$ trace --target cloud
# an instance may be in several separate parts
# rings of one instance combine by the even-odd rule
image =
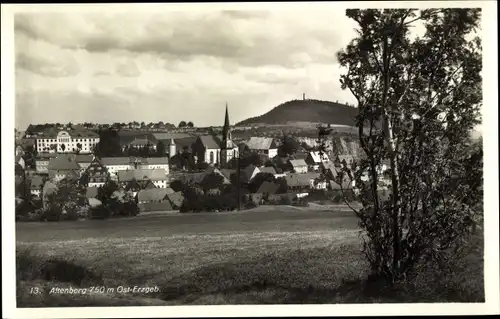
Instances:
[[[22,34],[15,36],[15,53],[16,69],[26,70],[34,73],[50,77],[66,77],[78,74],[80,71],[80,67],[72,55],[72,53],[67,50],[62,50],[56,46],[38,41],[33,41],[28,37]]]
[[[331,21],[343,17],[343,13],[334,11],[325,12],[314,10],[308,12],[286,11],[225,11],[216,12],[166,12],[161,14],[147,15],[140,13],[134,15],[128,14],[100,15],[90,14],[77,16],[49,14],[36,18],[26,15],[16,17],[16,30],[37,39],[41,39],[66,48],[83,48],[90,52],[105,52],[119,50],[140,53],[151,53],[163,56],[167,59],[191,59],[201,56],[211,56],[230,59],[235,63],[248,66],[271,65],[291,66],[304,64],[311,60],[317,62],[335,62],[335,47],[345,44],[351,34],[343,27],[336,27]],[[308,59],[303,59],[303,52],[308,52]]]
[[[65,77],[76,74],[80,71],[76,64],[69,64],[59,63],[43,58],[30,56],[22,52],[17,54],[16,59],[16,68],[27,70],[34,73],[51,77]]]
[[[141,73],[138,68],[136,64],[132,61],[128,61],[128,62],[118,65],[116,72],[120,75],[126,77],[136,77],[140,75]]]
[[[153,14],[136,13],[122,14],[92,13],[18,13],[15,18],[16,84],[16,114],[22,113],[29,115],[16,117],[16,126],[25,127],[30,123],[57,121],[89,121],[104,122],[127,121],[136,119],[177,123],[188,118],[199,125],[218,125],[223,119],[225,101],[229,102],[231,123],[267,112],[273,107],[287,100],[301,97],[303,93],[313,98],[351,102],[348,92],[340,90],[338,80],[340,72],[335,60],[335,53],[350,40],[348,21],[341,12],[301,11],[246,11],[242,10],[222,11],[159,11]],[[339,28],[332,21],[337,21],[343,27]]]

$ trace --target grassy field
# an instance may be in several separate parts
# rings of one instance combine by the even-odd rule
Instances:
[[[263,208],[254,211],[234,213],[153,216],[107,221],[90,221],[59,223],[26,223],[17,225],[17,307],[162,305],[209,304],[255,304],[387,302],[484,301],[482,274],[482,245],[480,237],[471,243],[469,256],[455,267],[452,275],[440,273],[430,269],[424,271],[415,285],[396,287],[391,290],[366,283],[367,266],[360,252],[360,244],[355,217],[348,211],[333,211]],[[93,286],[105,286],[105,292],[78,294],[50,294],[53,287],[89,288]],[[119,287],[158,287],[155,292],[118,292]],[[40,290],[38,294],[29,293],[34,286]]]

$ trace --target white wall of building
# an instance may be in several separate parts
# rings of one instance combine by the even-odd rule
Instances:
[[[36,189],[32,189],[31,192],[32,195],[38,197],[40,197],[41,193],[41,190]]]
[[[158,188],[166,188],[168,187],[168,183],[167,180],[155,180],[157,181],[152,181],[154,185]]]
[[[80,153],[85,154],[92,153],[93,148],[99,141],[99,137],[82,136],[80,137],[72,137],[69,133],[65,131],[58,132],[57,138],[40,137],[36,139],[36,147],[38,152],[61,153],[71,153],[77,151],[77,144],[81,144]],[[62,147],[63,143],[65,145],[64,152]],[[57,148],[54,151],[53,147]]]
[[[114,175],[116,176],[118,171],[127,170],[133,170],[134,168],[135,167],[131,164],[127,164],[129,165],[104,165],[107,169],[110,174],[110,175]]]
[[[277,156],[278,154],[278,149],[269,149],[268,153],[268,157],[271,158],[273,158]]]
[[[167,176],[169,173],[169,164],[142,164],[137,168],[144,169],[164,169]]]
[[[105,183],[103,182],[89,182],[88,185],[88,187],[100,187],[104,186]]]
[[[306,166],[297,166],[299,167],[294,167],[294,171],[297,173],[307,173],[308,171],[308,167]]]

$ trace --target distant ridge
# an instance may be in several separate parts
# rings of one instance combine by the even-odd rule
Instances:
[[[287,122],[302,122],[325,123],[341,125],[354,126],[357,113],[357,109],[354,107],[334,102],[311,99],[304,99],[300,100],[292,100],[281,104],[277,106],[270,111],[262,115],[244,120],[235,125],[241,126],[260,123],[261,124],[287,124]]]

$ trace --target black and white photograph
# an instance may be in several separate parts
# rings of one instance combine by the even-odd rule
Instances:
[[[28,317],[156,316],[147,309],[173,317],[169,309],[198,309],[198,314],[209,315],[197,306],[233,306],[231,316],[251,315],[251,308],[272,316],[263,305],[305,307],[276,310],[275,315],[305,314],[341,315],[333,308],[318,312],[310,307],[351,306],[341,314],[352,315],[366,309],[367,314],[499,314],[498,187],[498,109],[496,1],[399,2],[279,3],[191,3],[79,5],[2,5],[2,225],[4,269],[3,295],[8,294],[12,319],[23,311]],[[223,315],[222,308],[210,308],[211,314]]]

